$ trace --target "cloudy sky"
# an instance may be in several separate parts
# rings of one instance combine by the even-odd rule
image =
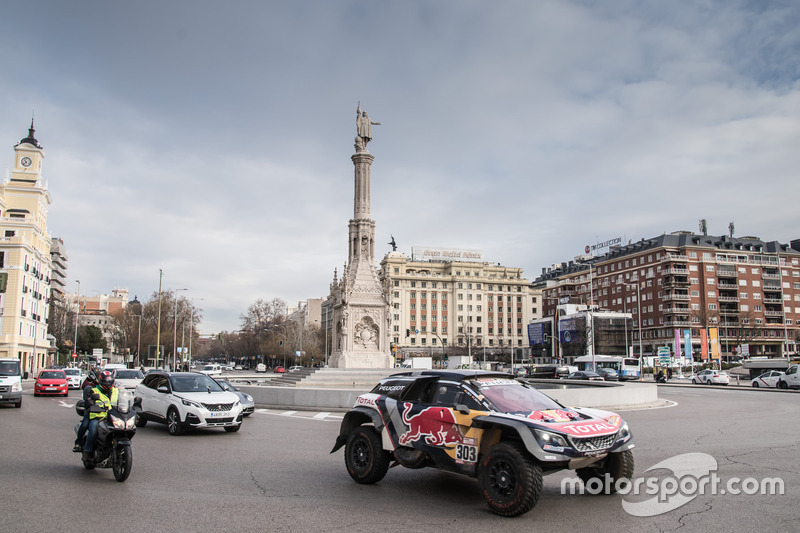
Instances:
[[[203,311],[202,333],[239,329],[239,316],[257,299],[281,298],[290,303],[327,295],[333,274],[347,259],[347,225],[353,214],[353,145],[357,102],[381,125],[373,127],[372,210],[378,244],[395,238],[400,252],[410,255],[414,245],[480,249],[486,260],[524,269],[529,280],[540,275],[542,267],[574,258],[588,244],[619,237],[636,240],[678,230],[698,230],[698,219],[707,218],[710,234],[724,234],[733,220],[737,234],[784,242],[800,238],[800,5],[795,1],[465,1],[158,1],[118,2],[55,0],[17,3],[0,18],[0,147],[5,146],[4,167],[13,166],[13,146],[24,137],[34,112],[37,138],[46,150],[44,174],[53,198],[48,222],[51,235],[63,238],[69,259],[68,290],[94,295],[124,286],[144,300],[157,290],[161,268],[164,289],[183,288]],[[392,248],[387,244],[376,248],[377,261]]]

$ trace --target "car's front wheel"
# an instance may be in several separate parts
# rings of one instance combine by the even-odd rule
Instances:
[[[526,513],[536,505],[542,490],[543,483],[541,470],[522,447],[515,443],[500,443],[492,446],[480,462],[479,481],[482,493],[491,511],[501,516],[512,517]]]
[[[589,467],[576,469],[576,472],[590,494],[614,494],[624,482],[630,483],[634,469],[634,457],[631,449],[616,453],[610,453],[604,460]]]
[[[169,434],[175,436],[179,435],[183,433],[183,429],[181,424],[180,415],[178,411],[173,406],[168,410],[167,417],[167,426]]]
[[[390,459],[390,453],[382,448],[381,438],[375,429],[369,426],[360,426],[349,434],[345,448],[345,462],[349,475],[357,482],[363,484],[371,484],[376,483],[382,479],[388,470]]]
[[[784,390],[788,389],[788,383],[784,381],[779,381],[777,387]]]

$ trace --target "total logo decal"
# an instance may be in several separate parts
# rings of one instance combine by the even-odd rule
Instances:
[[[560,430],[573,435],[583,437],[602,435],[618,431],[619,421],[618,416],[616,420],[610,420],[606,422],[571,423],[554,425],[554,427]]]
[[[403,403],[402,421],[409,428],[404,434],[400,435],[398,440],[399,444],[405,446],[424,438],[426,444],[436,446],[451,445],[461,443],[463,438],[452,409],[441,407],[428,407],[415,414],[410,414],[413,404],[409,403]]]

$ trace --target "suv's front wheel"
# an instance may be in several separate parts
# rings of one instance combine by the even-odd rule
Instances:
[[[586,489],[592,494],[614,494],[620,486],[623,479],[629,483],[633,475],[634,467],[634,458],[632,450],[626,450],[626,451],[615,453],[611,453],[601,462],[591,466],[577,469],[576,472],[584,484]]]
[[[183,433],[183,428],[181,424],[180,415],[176,408],[172,407],[167,411],[167,428],[170,435],[179,435]]]
[[[491,511],[501,516],[511,517],[523,514],[532,509],[537,503],[542,490],[543,483],[541,470],[522,447],[515,443],[505,443],[501,442],[491,447],[481,461],[479,474],[478,478],[483,495]]]
[[[380,435],[371,426],[360,426],[351,432],[348,437],[345,449],[345,462],[349,474],[357,483],[370,484],[376,483],[382,479],[388,470],[390,459],[389,451],[383,450]]]

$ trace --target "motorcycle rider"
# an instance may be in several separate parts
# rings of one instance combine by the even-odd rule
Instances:
[[[90,411],[88,428],[83,450],[83,460],[91,460],[98,431],[98,426],[99,422],[108,416],[108,412],[112,406],[117,404],[118,400],[118,390],[114,385],[114,376],[111,372],[106,370],[100,373],[98,377],[98,385],[91,390],[93,403],[89,410]]]
[[[74,445],[73,452],[80,453],[82,450],[82,440],[88,428],[90,419],[90,412],[89,408],[92,404],[91,395],[93,394],[92,390],[97,384],[98,379],[97,374],[96,367],[92,367],[89,371],[86,379],[82,393],[82,398],[84,402],[84,415],[80,425]]]

